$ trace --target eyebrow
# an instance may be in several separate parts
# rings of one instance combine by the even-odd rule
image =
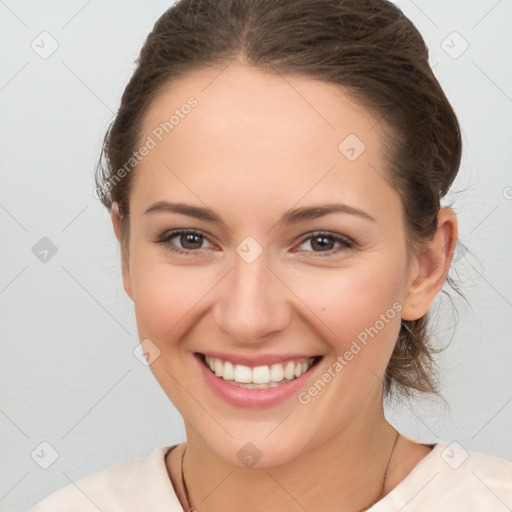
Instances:
[[[334,213],[341,213],[353,215],[375,222],[375,219],[363,210],[348,205],[336,203],[327,204],[291,209],[285,212],[278,222],[281,225],[288,225],[313,220]],[[163,200],[149,207],[144,213],[144,215],[152,213],[176,213],[211,222],[224,223],[221,218],[210,209],[181,203],[173,203]]]

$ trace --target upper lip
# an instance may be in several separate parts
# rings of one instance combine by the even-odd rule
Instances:
[[[231,354],[219,352],[198,352],[198,354],[205,355],[209,357],[231,362],[234,364],[238,364],[250,367],[264,366],[293,360],[314,358],[321,357],[320,353],[315,355],[301,353],[285,354],[263,354],[250,356],[237,354]]]

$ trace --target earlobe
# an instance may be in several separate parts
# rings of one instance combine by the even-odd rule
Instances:
[[[111,209],[111,218],[115,235],[121,247],[121,261],[123,285],[125,290],[129,297],[133,300],[131,284],[131,279],[129,267],[129,259],[128,252],[124,246],[123,225],[118,203],[114,202],[113,201]]]
[[[437,229],[432,239],[427,242],[419,254],[415,255],[415,273],[412,277],[410,287],[403,304],[402,315],[402,320],[416,320],[425,315],[438,294],[441,290],[447,276],[454,253],[458,235],[456,214],[451,208],[442,207],[438,214]]]

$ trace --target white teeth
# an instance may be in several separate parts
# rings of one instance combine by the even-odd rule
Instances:
[[[284,379],[284,370],[282,365],[280,364],[273,364],[270,369],[270,380],[273,381],[278,382]]]
[[[251,383],[252,381],[252,371],[250,367],[245,366],[237,364],[235,367],[234,375],[234,379],[236,382],[243,383]]]
[[[223,374],[220,376],[226,380],[234,380],[234,367],[232,363],[228,361],[224,363],[223,368]]]
[[[289,380],[292,380],[295,374],[295,365],[293,361],[289,361],[286,365],[284,369],[284,377]]]
[[[223,372],[223,366],[221,361],[217,359],[214,360],[214,368],[216,376],[218,377],[222,376]],[[211,361],[210,363],[210,369],[211,367]]]
[[[310,358],[306,360],[296,361],[291,360],[285,363],[275,363],[270,366],[264,365],[251,368],[247,366],[238,364],[234,365],[229,361],[225,361],[207,356],[205,356],[206,363],[215,375],[227,381],[234,385],[251,389],[263,389],[276,386],[299,377],[303,374],[307,372],[313,362],[314,358]]]
[[[281,381],[283,382],[271,382],[267,384],[265,383],[260,384],[250,383],[246,384],[242,383],[238,383],[235,381],[229,381],[229,383],[237,387],[242,387],[250,389],[266,389],[270,387],[276,387],[283,383],[288,382],[290,382],[286,380]]]
[[[268,384],[270,381],[270,370],[268,366],[259,366],[252,369],[252,382],[259,384]]]

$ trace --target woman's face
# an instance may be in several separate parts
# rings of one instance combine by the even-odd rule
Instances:
[[[269,75],[235,62],[226,68],[196,70],[162,92],[146,114],[140,147],[141,160],[135,172],[130,199],[129,258],[123,262],[124,285],[135,306],[139,334],[157,380],[182,415],[188,430],[197,434],[216,454],[241,466],[240,454],[252,443],[262,457],[258,465],[269,466],[289,461],[304,451],[328,440],[364,411],[380,411],[382,382],[419,265],[408,252],[400,197],[389,184],[378,121],[332,85],[313,80]],[[260,390],[237,387],[206,368],[199,353],[242,366],[237,370],[239,380],[282,379],[279,361],[285,370],[318,356],[322,358],[297,380]],[[229,364],[215,363],[219,371],[229,380]],[[189,214],[178,211],[165,203],[191,208]],[[326,206],[338,205],[329,213],[321,213]],[[192,230],[188,237],[173,230]]]

